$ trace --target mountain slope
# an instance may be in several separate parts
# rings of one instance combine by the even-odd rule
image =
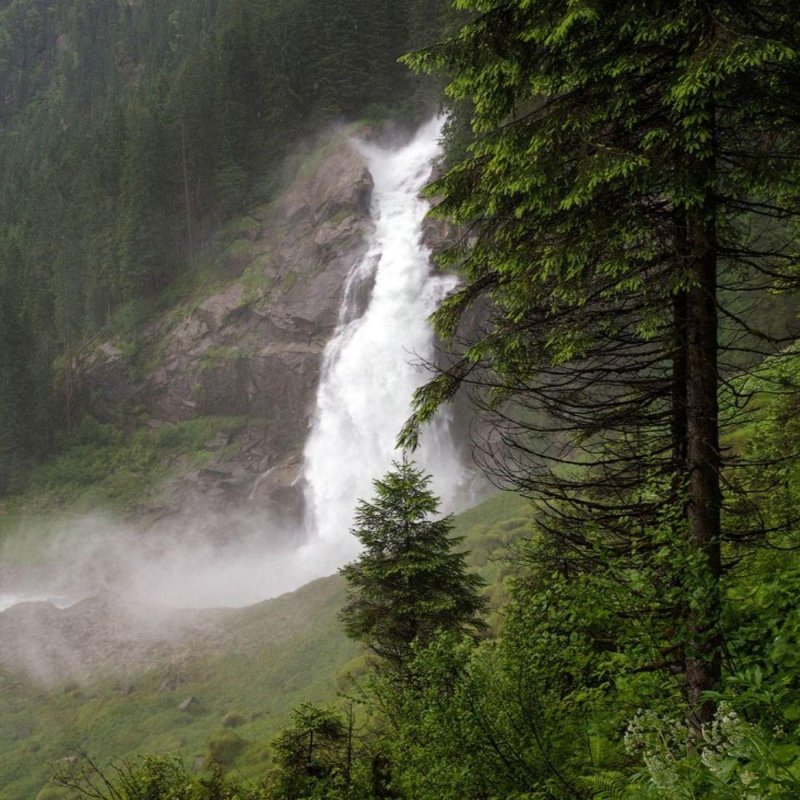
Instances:
[[[110,596],[98,597],[61,612],[44,603],[17,607],[0,614],[0,637],[5,645],[0,660],[0,784],[7,800],[34,798],[59,760],[87,752],[102,762],[144,752],[180,752],[190,766],[229,742],[229,762],[250,777],[262,773],[267,763],[267,742],[287,723],[290,710],[301,702],[330,702],[349,682],[347,672],[364,669],[358,646],[346,639],[336,618],[345,594],[340,577],[318,580],[290,594],[240,610],[181,612],[125,607]],[[494,606],[500,603],[510,566],[495,561],[506,545],[530,529],[530,503],[514,495],[501,493],[457,518],[456,534],[464,536],[480,573],[489,581]],[[188,698],[196,698],[187,712],[179,709]]]
[[[10,0],[0,6],[0,175],[3,185],[0,214],[0,495],[24,484],[27,466],[55,450],[60,434],[73,428],[84,410],[75,387],[74,365],[94,336],[105,336],[160,301],[167,290],[180,291],[180,279],[197,274],[213,234],[242,210],[269,202],[283,184],[283,161],[300,143],[341,119],[410,117],[431,103],[431,92],[397,63],[398,56],[437,30],[444,3],[436,0],[361,3],[354,0],[234,0],[177,0],[128,3],[117,0]]]

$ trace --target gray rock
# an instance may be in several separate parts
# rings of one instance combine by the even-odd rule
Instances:
[[[191,712],[199,709],[200,704],[197,698],[193,696],[190,696],[185,699],[179,704],[178,709],[183,712]]]
[[[256,481],[251,491],[250,499],[256,502],[257,506],[268,511],[271,519],[281,526],[298,528],[302,521],[304,509],[304,488],[302,478],[302,455],[296,452],[281,463],[266,470]]]
[[[115,342],[102,343],[82,366],[84,392],[91,412],[102,419],[118,418],[126,407],[144,409],[153,427],[203,416],[236,416],[244,419],[240,430],[213,437],[205,448],[218,452],[237,444],[239,472],[226,484],[220,478],[213,486],[214,508],[223,514],[227,506],[240,508],[243,501],[259,508],[285,506],[288,518],[299,519],[302,496],[283,468],[302,447],[310,422],[324,347],[335,327],[347,273],[363,255],[372,223],[369,212],[372,179],[362,156],[345,139],[326,147],[315,170],[298,175],[280,200],[253,212],[228,246],[229,260],[237,261],[236,274],[247,271],[246,279],[235,279],[200,303],[172,310],[145,327],[139,339],[147,344],[137,361],[153,365],[135,379],[121,347]],[[165,488],[154,504],[174,511],[192,504],[208,488],[209,474],[195,478],[184,475]],[[281,465],[274,481],[263,482],[263,472]]]

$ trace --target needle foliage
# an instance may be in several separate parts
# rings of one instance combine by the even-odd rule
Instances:
[[[348,583],[348,597],[341,614],[345,630],[350,637],[361,641],[394,668],[403,668],[412,660],[416,648],[425,647],[439,631],[474,631],[482,628],[481,613],[486,607],[479,593],[483,581],[468,569],[465,553],[453,550],[462,540],[452,535],[453,517],[436,518],[439,502],[429,488],[431,478],[410,462],[395,462],[392,470],[374,483],[375,496],[372,502],[361,501],[357,507],[352,532],[364,546],[361,555],[340,571]]]

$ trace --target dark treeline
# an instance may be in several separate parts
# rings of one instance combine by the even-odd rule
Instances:
[[[280,162],[297,141],[336,120],[420,112],[426,103],[426,85],[396,61],[400,55],[438,35],[445,12],[442,0],[228,0],[147,0],[135,3],[118,0],[3,0],[0,4],[0,338],[0,492],[13,488],[23,465],[49,449],[58,430],[69,425],[73,414],[71,366],[79,349],[125,305],[155,298],[191,261],[191,255],[214,228],[238,210],[275,192]]]

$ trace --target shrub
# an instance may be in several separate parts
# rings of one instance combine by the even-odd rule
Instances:
[[[233,730],[225,729],[214,735],[208,740],[207,747],[208,758],[210,763],[225,767],[231,766],[236,758],[246,746],[246,742],[237,734]]]

